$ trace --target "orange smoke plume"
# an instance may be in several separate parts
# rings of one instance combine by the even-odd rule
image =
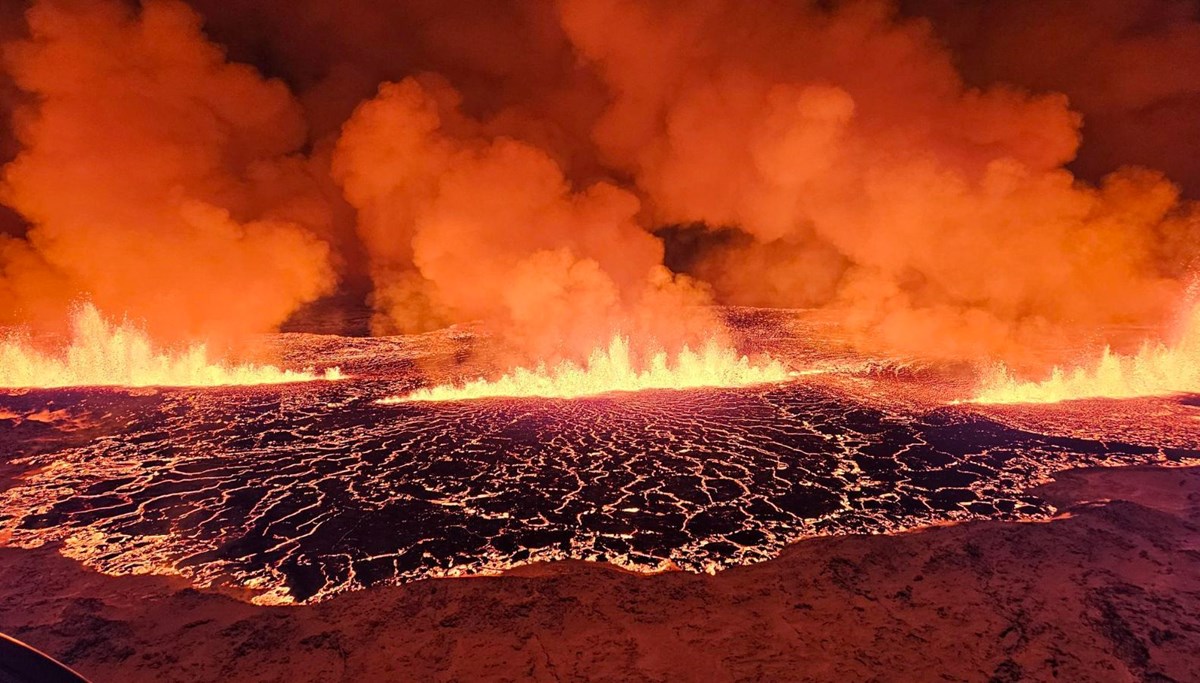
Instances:
[[[316,236],[326,215],[304,202],[309,182],[302,162],[290,157],[305,141],[302,111],[281,82],[265,80],[250,67],[226,63],[222,51],[202,36],[199,17],[179,1],[148,0],[135,16],[120,3],[97,0],[42,0],[27,13],[29,38],[4,45],[4,66],[29,100],[14,115],[22,151],[5,170],[1,198],[32,224],[26,240],[0,247],[0,291],[9,296],[3,314],[23,320],[60,316],[72,300],[84,294],[103,312],[145,320],[154,336],[171,340],[231,337],[276,326],[298,306],[326,292],[333,283],[327,245]]]
[[[1062,92],[1070,98],[1071,106],[1085,116],[1086,134],[1073,168],[1092,178],[1126,165],[1137,164],[1160,169],[1177,182],[1194,198],[1200,193],[1200,156],[1182,140],[1200,140],[1200,118],[1195,113],[1200,100],[1200,15],[1191,0],[992,0],[984,3],[965,0],[906,0],[907,9],[929,18],[939,37],[952,48],[967,80],[978,83],[1011,82],[1046,91]]]
[[[458,94],[439,80],[411,80],[382,86],[377,97],[361,106],[345,126],[335,154],[333,170],[359,214],[359,229],[371,258],[380,313],[376,328],[418,331],[460,321],[483,320],[526,356],[540,359],[579,358],[616,332],[630,335],[641,343],[675,348],[713,333],[713,319],[696,305],[707,302],[704,292],[685,278],[674,277],[661,266],[662,245],[636,222],[640,204],[634,195],[602,181],[576,191],[550,156],[532,145],[506,138],[492,138],[480,133],[480,124],[458,112]]]
[[[947,0],[855,1],[469,0],[459,3],[352,0],[144,0],[137,11],[121,0],[21,0],[31,7],[17,31],[11,9],[0,14],[3,61],[0,106],[10,110],[14,136],[0,133],[0,156],[17,155],[5,169],[0,200],[16,213],[0,217],[0,318],[35,325],[61,319],[68,303],[85,294],[104,314],[144,320],[154,338],[172,342],[230,338],[275,327],[310,301],[369,281],[375,332],[418,331],[463,321],[484,321],[519,364],[582,362],[614,335],[625,335],[641,359],[723,334],[707,303],[825,308],[864,346],[912,355],[1034,363],[1030,350],[1079,326],[1161,325],[1178,305],[1188,267],[1200,256],[1200,210],[1185,197],[1197,187],[1190,138],[1200,23],[1171,0],[1001,0],[982,8]],[[654,235],[689,234],[685,259]],[[1177,171],[1182,187],[1158,171],[1122,165],[1131,161]]]
[[[1035,95],[1010,87],[969,88],[954,69],[952,56],[931,36],[928,24],[898,17],[888,2],[817,3],[720,1],[700,3],[562,0],[563,24],[585,58],[595,65],[614,95],[593,133],[604,159],[633,177],[657,222],[735,228],[745,239],[713,242],[696,267],[724,301],[761,305],[833,307],[866,345],[928,355],[1021,358],[1029,341],[1055,333],[1064,324],[1158,323],[1181,295],[1181,269],[1200,252],[1200,217],[1193,205],[1179,202],[1177,189],[1156,172],[1122,169],[1092,188],[1062,168],[1077,152],[1080,120],[1060,94]]]

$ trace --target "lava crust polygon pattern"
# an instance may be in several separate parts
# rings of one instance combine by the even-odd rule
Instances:
[[[570,558],[610,562],[630,569],[708,571],[770,558],[795,539],[822,534],[890,532],[929,524],[977,518],[1037,519],[1053,510],[1026,490],[1055,471],[1075,466],[1195,461],[1200,451],[1039,434],[1013,428],[966,408],[904,410],[874,405],[831,388],[799,382],[748,389],[618,394],[582,400],[490,400],[459,403],[376,405],[388,383],[349,380],[337,383],[193,391],[56,390],[0,396],[6,488],[0,495],[0,534],[12,545],[60,542],[64,553],[107,573],[179,573],[198,584],[253,589],[261,602],[316,601],[345,590],[433,577],[495,572],[531,561]]]

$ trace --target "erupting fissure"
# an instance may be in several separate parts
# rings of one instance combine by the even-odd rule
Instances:
[[[1090,365],[1069,370],[1055,367],[1047,380],[1037,382],[1019,380],[1003,365],[996,366],[983,383],[983,388],[971,402],[989,404],[1046,403],[1087,398],[1128,398],[1183,393],[1200,393],[1200,305],[1196,305],[1183,320],[1182,334],[1176,342],[1170,345],[1146,342],[1135,355],[1116,354],[1106,347],[1099,359]]]
[[[493,381],[480,379],[460,385],[445,385],[420,389],[407,395],[381,399],[380,404],[392,404],[417,401],[458,401],[497,397],[577,398],[608,393],[660,389],[688,389],[710,387],[740,387],[786,381],[800,373],[791,371],[778,361],[769,359],[758,364],[711,339],[698,352],[685,347],[672,358],[665,352],[654,353],[643,369],[638,369],[627,339],[618,335],[606,347],[594,350],[583,366],[566,360],[551,368],[541,365],[533,369],[519,368]]]
[[[47,388],[81,386],[116,386],[139,387],[158,386],[203,387],[235,385],[256,385],[342,379],[339,368],[330,368],[319,374],[312,371],[291,371],[269,365],[227,364],[211,359],[204,344],[196,344],[178,352],[156,348],[146,332],[128,321],[118,325],[106,321],[92,304],[86,304],[75,310],[70,344],[61,355],[46,354],[32,347],[27,339],[15,334],[0,342],[0,388]]]

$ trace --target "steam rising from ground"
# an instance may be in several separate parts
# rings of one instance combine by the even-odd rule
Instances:
[[[830,10],[803,3],[690,3],[569,0],[563,3],[566,28],[585,56],[596,63],[616,98],[596,128],[596,141],[609,161],[631,174],[650,200],[657,222],[736,226],[747,239],[711,249],[700,257],[700,270],[727,300],[751,304],[834,307],[874,345],[953,356],[1018,355],[1027,341],[1054,331],[1066,321],[1102,324],[1132,320],[1159,321],[1180,294],[1178,276],[1197,246],[1185,246],[1198,229],[1194,207],[1178,203],[1175,187],[1152,171],[1120,170],[1095,188],[1081,183],[1062,167],[1077,151],[1080,120],[1060,94],[1031,94],[1001,85],[979,90],[966,87],[925,24],[898,20],[884,3],[844,3]]]
[[[12,334],[0,342],[0,388],[99,386],[147,387],[152,386],[207,387],[233,385],[255,385],[342,379],[338,368],[332,368],[319,375],[311,371],[297,372],[266,365],[230,364],[213,361],[204,345],[194,345],[179,351],[157,348],[144,331],[130,322],[117,325],[103,319],[94,306],[86,305],[75,310],[69,344],[62,353],[46,353],[38,350],[28,339]]]
[[[304,303],[368,279],[376,332],[416,331],[481,319],[508,345],[514,364],[581,362],[615,335],[628,337],[637,358],[723,335],[706,303],[824,307],[849,329],[861,346],[936,357],[1032,363],[1028,350],[1081,325],[1137,324],[1160,328],[1181,299],[1186,275],[1200,255],[1200,212],[1162,172],[1120,164],[1155,157],[1121,153],[1137,107],[1171,101],[1161,121],[1196,117],[1186,76],[1200,51],[1197,24],[1168,0],[1106,0],[1100,12],[1066,0],[1038,4],[1049,38],[1023,31],[970,48],[972,9],[949,2],[905,2],[935,20],[913,19],[887,0],[816,1],[512,0],[461,3],[395,2],[145,0],[137,10],[117,0],[37,0],[17,29],[5,26],[4,70],[13,87],[0,87],[0,104],[12,109],[19,155],[5,168],[2,200],[29,224],[0,238],[0,317],[46,327],[83,293],[106,315],[144,319],[156,340],[226,340],[279,325]],[[1103,87],[1022,61],[1046,43],[1069,55],[1087,54],[1086,45],[1060,42],[1057,31],[1121,41],[1101,62],[1120,65],[1120,88]],[[1103,137],[1084,162],[1095,184],[1068,171],[1094,115]],[[995,21],[1016,25],[1027,2],[998,3]],[[1167,166],[1194,182],[1172,145],[1156,143]],[[655,233],[668,226],[689,240],[664,245]],[[1163,125],[1159,130],[1179,143],[1191,128]],[[1031,82],[1035,91],[999,82],[1010,77]]]
[[[713,322],[698,305],[706,301],[703,291],[662,268],[662,245],[635,222],[640,205],[636,196],[605,181],[575,191],[552,158],[538,148],[515,140],[480,136],[477,124],[457,111],[457,93],[442,83],[411,80],[382,86],[376,98],[362,105],[345,125],[333,159],[333,174],[345,187],[347,199],[359,210],[359,228],[370,257],[381,319],[376,326],[408,332],[421,331],[457,321],[483,319],[535,358],[579,357],[618,332],[674,347],[711,333]]]

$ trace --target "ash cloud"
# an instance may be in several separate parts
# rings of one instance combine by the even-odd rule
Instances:
[[[299,105],[282,82],[267,80],[248,66],[227,63],[222,50],[202,36],[201,18],[181,2],[150,2],[137,12],[113,2],[47,0],[27,11],[28,37],[3,46],[5,70],[28,99],[12,112],[20,151],[4,170],[2,201],[30,223],[25,239],[4,244],[4,313],[11,318],[66,318],[61,309],[82,295],[108,314],[144,320],[157,338],[172,340],[225,337],[276,326],[299,304],[321,295],[333,285],[328,246],[318,237],[327,217],[327,203],[317,196],[306,158],[295,155],[305,141],[305,123]]]
[[[108,312],[148,319],[157,332],[182,337],[267,329],[340,284],[368,282],[376,332],[414,331],[482,319],[523,356],[577,356],[620,331],[666,347],[693,340],[719,327],[700,308],[706,302],[825,308],[865,346],[948,357],[1020,360],[1029,342],[1115,324],[1160,325],[1172,316],[1200,247],[1200,217],[1192,201],[1200,175],[1185,142],[1195,137],[1198,50],[1195,4],[1171,0],[1006,0],[987,4],[934,0],[841,2],[606,0],[504,0],[500,2],[210,0],[142,2],[41,0],[27,15],[24,41],[6,29],[5,70],[14,86],[0,91],[18,126],[3,202],[20,216],[0,252],[5,317],[29,321],[82,291]]]
[[[1161,170],[1194,198],[1200,195],[1200,158],[1186,141],[1200,140],[1200,5],[1194,0],[995,0],[985,3],[962,0],[907,0],[904,11],[930,20],[938,38],[948,44],[965,78],[972,83],[1013,82],[1036,90],[1062,92],[1068,96],[1072,108],[1084,115],[1084,134],[1078,157],[1069,167],[1092,181],[1124,165],[1137,164]]]
[[[1037,94],[1002,84],[979,90],[966,85],[925,21],[903,20],[885,3],[847,3],[831,9],[780,2],[756,3],[752,10],[734,2],[679,3],[564,0],[564,23],[585,57],[596,64],[615,96],[596,128],[596,141],[607,162],[631,174],[660,222],[735,226],[752,238],[749,243],[713,248],[702,268],[726,299],[772,305],[832,306],[870,344],[904,351],[1003,356],[1019,353],[1027,336],[1042,338],[1065,325],[1161,320],[1179,299],[1181,275],[1197,237],[1194,207],[1178,202],[1177,188],[1155,171],[1123,168],[1091,187],[1064,169],[1078,149],[1080,118],[1060,93]]]
[[[697,306],[706,302],[705,292],[683,276],[674,276],[662,265],[663,245],[636,222],[640,204],[635,195],[605,181],[574,189],[550,154],[529,143],[485,134],[486,126],[461,114],[458,93],[439,79],[411,79],[383,85],[375,98],[360,106],[343,128],[333,159],[333,172],[359,213],[358,228],[370,257],[381,331],[415,332],[465,320],[484,320],[506,340],[536,358],[579,357],[617,332],[671,347],[701,341],[712,324]]]

